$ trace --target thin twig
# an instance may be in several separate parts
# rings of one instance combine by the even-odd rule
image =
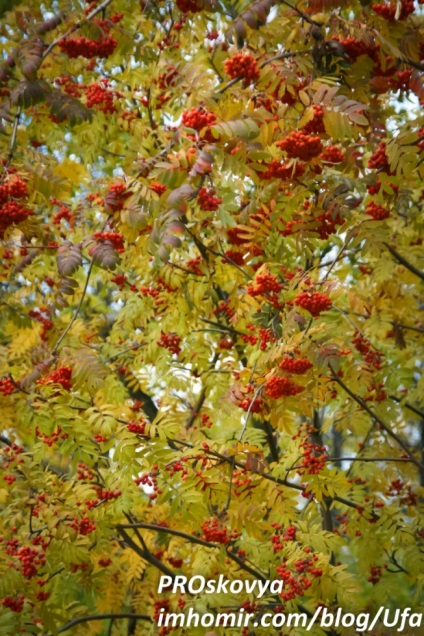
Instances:
[[[64,339],[74,323],[78,315],[83,303],[88,286],[90,277],[94,264],[94,260],[92,259],[89,266],[84,286],[80,300],[76,309],[72,317],[70,322],[62,334],[57,341],[52,351],[53,356],[56,353],[59,346],[63,339]]]

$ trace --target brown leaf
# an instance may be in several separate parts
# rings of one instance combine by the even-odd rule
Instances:
[[[57,262],[59,274],[64,277],[71,275],[77,271],[82,264],[81,246],[79,245],[68,244],[60,247],[57,252]]]

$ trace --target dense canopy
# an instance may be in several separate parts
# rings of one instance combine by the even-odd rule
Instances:
[[[204,611],[315,612],[320,605],[334,612],[375,612],[381,606],[423,611],[424,555],[424,377],[423,233],[424,229],[424,13],[421,1],[264,0],[107,0],[85,4],[82,0],[0,2],[0,149],[3,157],[0,180],[0,410],[0,634],[91,635],[205,634],[205,628],[157,627],[160,612]],[[175,593],[157,590],[161,575],[216,578],[224,574],[229,580],[284,580],[282,594]],[[303,627],[214,627],[217,635],[305,634]],[[342,632],[314,626],[311,636]]]

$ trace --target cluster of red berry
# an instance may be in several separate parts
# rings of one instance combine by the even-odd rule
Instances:
[[[372,565],[370,568],[370,575],[367,580],[374,585],[375,585],[379,582],[382,575],[382,567],[380,566],[376,566]]]
[[[273,548],[274,553],[281,551],[285,547],[283,543],[284,542],[296,541],[296,530],[295,526],[290,526],[284,530],[281,525],[276,523],[277,522],[272,522],[271,525],[275,530],[275,534],[271,535],[271,541]]]
[[[368,168],[374,169],[391,174],[389,170],[389,162],[386,150],[386,145],[384,141],[381,141],[377,149],[368,160]]]
[[[304,596],[305,591],[312,585],[312,581],[305,576],[296,576],[284,562],[281,566],[277,566],[276,570],[281,579],[284,581],[284,590],[280,595],[283,600],[287,602],[294,599],[298,596]]]
[[[412,70],[410,69],[401,71],[397,71],[388,81],[389,87],[395,90],[405,91],[409,90],[411,77],[412,77]]]
[[[405,484],[401,479],[397,479],[392,481],[390,485],[385,494],[391,497],[395,496],[399,497],[399,501],[401,505],[412,506],[416,506],[418,501],[417,496],[414,492],[413,494],[412,488],[410,484]]]
[[[146,473],[139,477],[134,480],[134,483],[138,485],[142,485],[150,487],[153,487],[154,492],[149,494],[148,496],[151,501],[155,500],[162,492],[157,483],[157,476],[159,472],[158,464],[154,464],[149,473]]]
[[[247,395],[247,396],[237,401],[237,405],[245,411],[252,413],[261,413],[264,406],[262,398],[257,395],[255,400],[254,396]],[[247,385],[246,389],[246,393],[252,394],[255,388],[251,385]]]
[[[244,252],[236,250],[226,250],[225,253],[225,258],[222,259],[222,262],[225,263],[232,262],[242,267],[245,263],[244,258]]]
[[[115,283],[119,288],[121,292],[124,288],[126,284],[127,279],[127,275],[119,274],[111,278],[111,282]]]
[[[249,54],[237,54],[225,61],[224,66],[225,71],[231,79],[240,78],[244,78],[246,86],[260,78],[259,77],[259,68],[255,58]]]
[[[285,396],[293,396],[303,391],[304,389],[303,387],[297,384],[290,379],[289,378],[272,375],[265,383],[265,394],[273,399],[278,399]]]
[[[85,536],[96,530],[96,525],[94,521],[89,519],[85,514],[79,521],[77,517],[74,517],[73,521],[68,524],[68,526],[75,530],[79,535]]]
[[[154,181],[153,180],[150,184],[150,189],[152,190],[160,196],[167,190],[167,186],[165,186],[158,182]]]
[[[68,391],[71,389],[72,385],[71,379],[72,373],[71,367],[62,366],[55,371],[51,373],[46,377],[39,380],[38,381],[39,384],[61,384],[62,388]]]
[[[15,391],[16,387],[15,386],[10,378],[6,378],[8,379],[0,379],[0,393],[4,395],[2,396],[7,396],[11,394]]]
[[[379,371],[382,367],[383,363],[382,359],[384,354],[377,349],[373,347],[368,339],[360,335],[360,333],[356,331],[352,340],[352,342],[359,353],[360,352],[364,357],[365,361],[373,366]]]
[[[380,221],[385,219],[390,216],[390,210],[382,206],[377,204],[370,200],[366,207],[365,213],[370,216],[375,220]]]
[[[127,425],[128,431],[129,431],[136,434],[143,435],[145,434],[146,421],[142,420],[141,422],[139,421],[130,421]]]
[[[3,238],[7,228],[12,225],[17,224],[27,219],[27,218],[34,213],[20,202],[14,199],[22,199],[28,195],[27,187],[24,181],[16,176],[11,182],[0,185],[0,238]]]
[[[203,211],[215,211],[222,202],[222,198],[214,196],[216,192],[214,188],[209,188],[202,187],[199,191],[197,197],[198,202],[200,207]]]
[[[279,293],[283,288],[283,284],[278,281],[276,276],[271,274],[263,273],[265,274],[258,274],[255,278],[255,280],[253,284],[247,286],[247,291],[249,295],[253,296],[264,295],[271,292],[275,293]]]
[[[258,172],[258,176],[262,179],[279,179],[283,181],[292,181],[303,176],[305,169],[304,165],[298,162],[297,162],[292,165],[288,165],[273,158],[267,166],[267,170]]]
[[[203,7],[201,2],[200,5],[197,0],[176,0],[176,4],[179,9],[184,13],[190,12],[192,13],[196,13],[202,11]]]
[[[81,481],[92,481],[95,477],[93,470],[88,466],[81,462],[78,465],[77,475],[77,479]]]
[[[31,310],[28,314],[29,317],[33,318],[42,324],[43,328],[40,337],[42,341],[47,341],[47,334],[49,330],[53,327],[53,321],[49,319],[50,314],[48,308],[41,308],[39,309]]]
[[[325,240],[330,236],[336,232],[338,226],[343,225],[343,220],[340,214],[334,215],[330,212],[322,212],[316,217],[311,214],[305,216],[299,219],[287,221],[284,229],[280,230],[280,233],[284,236],[292,235],[301,230],[310,231],[318,234],[321,240]]]
[[[376,58],[376,54],[380,45],[368,42],[367,42],[351,37],[344,39],[343,40],[336,36],[333,36],[333,40],[338,40],[343,47],[346,54],[351,58],[352,62],[354,62],[362,55],[366,55],[374,59]]]
[[[59,48],[70,58],[76,58],[80,56],[89,59],[109,57],[114,51],[118,43],[117,40],[110,35],[110,30],[113,25],[121,21],[124,15],[124,13],[111,15],[108,20],[93,19],[93,23],[97,25],[102,31],[102,37],[97,40],[92,40],[83,36],[75,38],[69,37],[59,41]]]
[[[238,538],[239,534],[237,531],[229,532],[227,528],[220,523],[218,519],[214,518],[207,520],[201,525],[201,529],[203,534],[202,539],[209,542],[219,543],[224,545],[228,545],[231,541]]]
[[[302,131],[309,134],[315,133],[325,133],[325,127],[323,119],[323,110],[321,106],[317,105],[313,105],[312,108],[314,112],[314,116],[308,123],[303,126]]]
[[[24,594],[23,596],[22,594],[16,597],[7,596],[2,599],[2,605],[7,608],[14,612],[19,613],[22,611],[25,600]]]
[[[167,68],[163,73],[159,74],[158,79],[153,79],[153,83],[157,84],[158,88],[161,90],[165,90],[171,86],[174,86],[175,81],[179,74],[175,66],[171,64]]]
[[[202,260],[203,260],[201,256],[198,256],[194,258],[187,261],[186,265],[187,269],[188,270],[192,273],[198,276],[203,276],[204,274],[199,266]]]
[[[63,205],[61,205],[59,209],[55,214],[51,222],[55,225],[60,225],[61,220],[63,219],[69,223],[70,227],[74,227],[75,219],[72,213],[68,208]]]
[[[60,439],[64,439],[68,438],[68,434],[62,432],[62,429],[59,425],[54,432],[49,435],[41,433],[40,428],[39,430],[38,424],[35,429],[36,436],[45,444],[50,447]]]
[[[158,346],[168,349],[171,353],[177,355],[181,352],[181,348],[180,343],[181,343],[181,339],[176,333],[172,332],[166,334],[163,332],[161,332],[161,336],[157,343]]]
[[[297,471],[300,476],[306,474],[310,475],[319,474],[319,473],[325,465],[328,458],[325,446],[323,446],[310,442],[307,437],[300,445],[302,456],[301,468]]]
[[[95,232],[93,235],[97,243],[109,242],[118,253],[121,253],[125,251],[124,238],[122,234],[115,232],[110,232],[104,231],[106,232]]]
[[[188,471],[185,465],[187,458],[182,456],[181,460],[177,460],[165,466],[165,470],[168,472],[169,476],[173,476],[178,473],[181,473],[181,479],[185,481],[188,475]]]
[[[343,162],[345,157],[344,153],[336,146],[327,146],[324,150],[319,156],[325,162],[335,164]]]
[[[317,317],[324,311],[328,310],[332,305],[331,299],[325,294],[320,292],[301,292],[296,296],[294,300],[294,304],[301,307],[309,312],[313,317]]]
[[[225,316],[229,319],[231,320],[235,315],[235,309],[231,308],[230,305],[231,300],[232,299],[228,298],[225,300],[219,300],[218,304],[216,308],[215,307],[212,313],[219,316],[221,315]]]
[[[373,11],[388,21],[394,21],[398,10],[398,3],[396,2],[386,4],[373,4],[372,7]],[[414,12],[415,8],[413,0],[401,0],[401,9],[399,15],[397,19],[402,20],[406,19],[410,14]]]
[[[208,112],[205,108],[201,107],[193,107],[189,110],[183,111],[182,116],[182,121],[183,125],[196,130],[199,131],[216,123],[216,116],[214,113]]]
[[[320,154],[323,150],[323,146],[319,136],[314,137],[307,134],[302,130],[292,132],[283,140],[276,142],[276,146],[280,147],[291,158],[298,158],[306,162],[307,162]]]
[[[283,360],[279,364],[280,368],[291,373],[300,375],[306,373],[313,365],[308,359],[304,358],[300,358],[296,359],[289,356],[284,356]]]
[[[127,186],[123,183],[116,183],[111,185],[105,196],[104,203],[106,210],[114,212],[118,211],[122,209],[126,199],[131,195],[131,191],[127,191]]]
[[[85,88],[86,106],[90,108],[96,106],[99,111],[112,114],[117,110],[114,104],[114,97],[122,97],[122,94],[116,91],[110,90],[110,81],[104,78],[102,78],[99,82],[95,82],[89,85]]]

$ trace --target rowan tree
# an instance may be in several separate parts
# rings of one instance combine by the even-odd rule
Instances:
[[[424,26],[422,1],[244,0],[107,0],[85,4],[83,0],[4,2],[1,17],[0,119],[1,338],[0,634],[182,634],[154,624],[161,610],[236,611],[315,612],[318,605],[355,613],[408,606],[422,612],[424,529],[421,515],[424,480],[423,279]],[[282,595],[158,594],[158,580],[163,574],[286,581]],[[262,636],[270,629],[250,627],[240,633]],[[301,628],[282,628],[271,633],[301,634]],[[204,634],[204,628],[189,628],[187,634]],[[241,632],[215,627],[217,634]]]

